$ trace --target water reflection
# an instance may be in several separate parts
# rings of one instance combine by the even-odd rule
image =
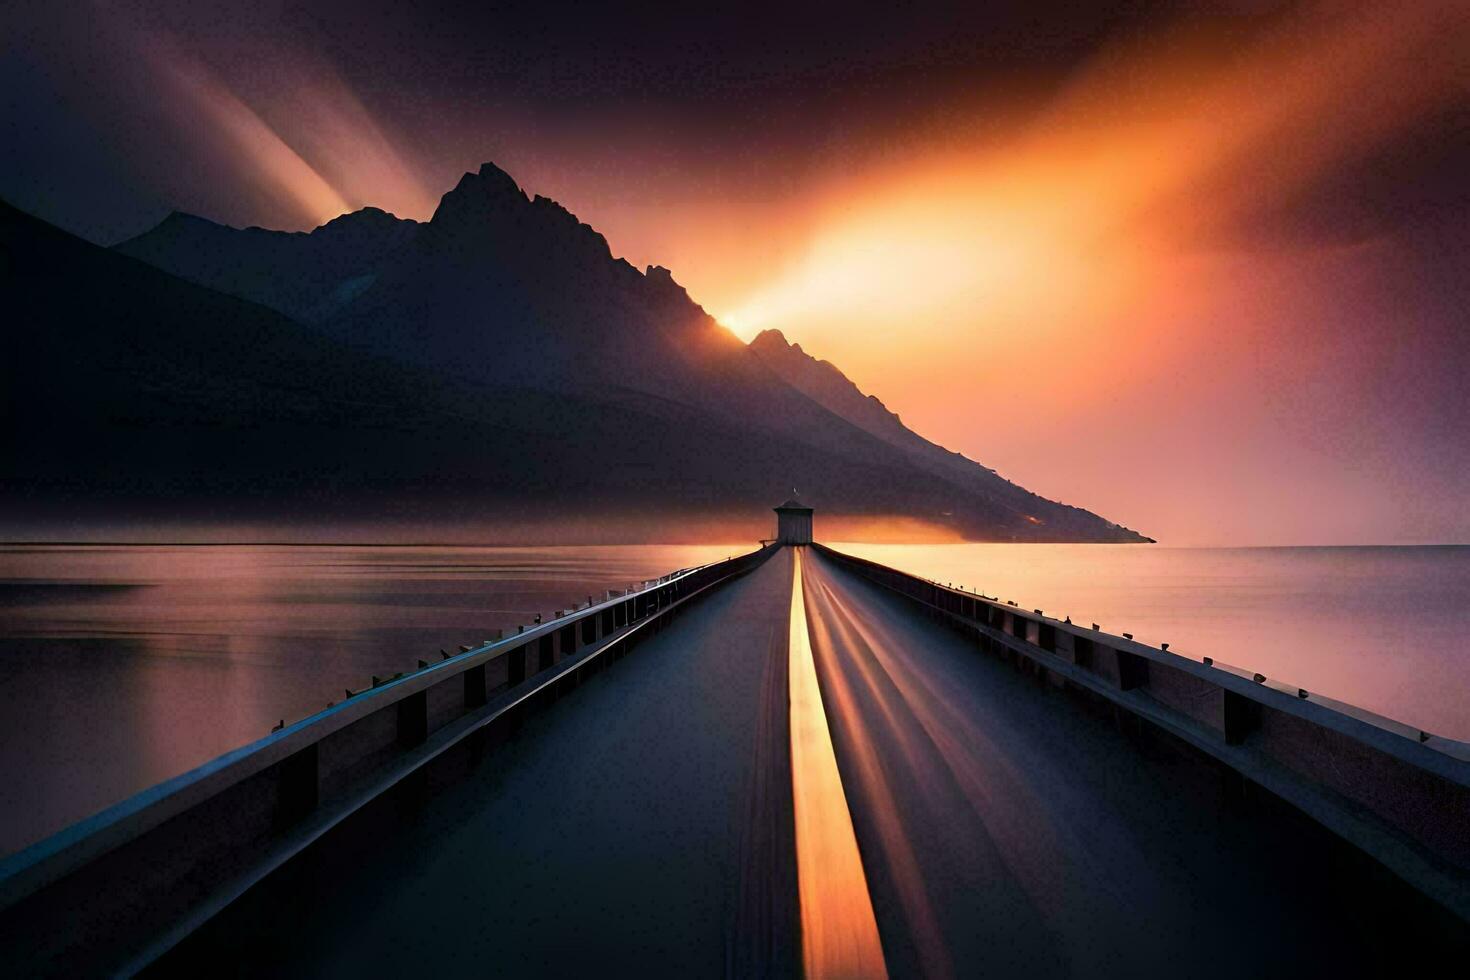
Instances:
[[[298,720],[370,678],[412,668],[417,658],[487,638],[543,613],[671,570],[729,556],[729,545],[518,548],[291,546],[58,546],[0,545],[0,853],[8,853],[121,798],[266,734],[279,719]]]
[[[839,550],[1017,603],[1117,633],[1129,632],[1145,643],[1169,642],[1171,651],[1197,659],[1207,655],[1450,737],[1470,741],[1470,558],[1468,546],[1191,549],[1125,545],[1020,545],[998,544],[887,545],[837,544]]]

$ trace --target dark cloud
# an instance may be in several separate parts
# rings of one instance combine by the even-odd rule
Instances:
[[[735,4],[666,5],[128,0],[89,3],[11,1],[0,14],[0,197],[98,242],[136,235],[176,207],[232,224],[305,229],[340,209],[372,204],[422,219],[465,170],[494,159],[530,190],[555,197],[606,234],[616,254],[672,267],[696,298],[731,325],[777,326],[833,361],[928,434],[1022,480],[1181,540],[1216,522],[1215,540],[1465,540],[1466,283],[1470,283],[1470,10],[1462,1],[1285,3]]]
[[[804,173],[845,156],[904,151],[906,133],[943,127],[961,102],[991,91],[996,114],[1042,99],[1101,47],[1141,38],[1184,15],[1179,3],[893,5],[754,3],[675,5],[506,3],[408,4],[381,2],[121,2],[19,3],[6,8],[2,134],[16,150],[0,177],[0,194],[93,239],[116,239],[177,205],[230,220],[299,225],[302,217],[277,204],[271,187],[250,186],[190,112],[140,60],[139,39],[166,38],[288,139],[304,80],[330,75],[378,122],[421,182],[438,190],[490,155],[531,172],[575,165],[625,185],[630,199],[684,193],[669,177],[692,172],[730,198],[778,194],[799,184]],[[1247,6],[1222,16],[1234,32],[1258,30],[1272,15]]]

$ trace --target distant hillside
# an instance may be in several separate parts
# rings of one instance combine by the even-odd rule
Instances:
[[[752,340],[749,347],[782,379],[835,414],[902,451],[914,465],[993,501],[997,507],[1009,508],[1022,519],[1039,526],[1044,521],[1051,534],[1087,536],[1093,532],[1098,517],[1084,510],[1047,500],[997,475],[995,471],[934,443],[912,431],[876,397],[865,394],[833,364],[807,354],[799,344],[790,344],[779,330],[765,330]]]
[[[748,347],[711,319],[662,268],[637,269],[611,256],[604,238],[547,198],[528,198],[505,173],[487,164],[446,195],[431,221],[415,225],[366,208],[305,235],[232,229],[180,215],[111,251],[97,248],[8,207],[0,208],[6,301],[14,325],[0,494],[33,509],[124,518],[145,513],[276,518],[409,517],[433,526],[506,521],[576,524],[583,539],[604,536],[592,514],[651,524],[735,515],[764,526],[769,505],[796,488],[827,517],[911,518],[975,540],[1141,540],[1092,514],[1042,500],[882,419],[869,418],[775,359],[770,341]]]
[[[382,262],[411,242],[418,224],[370,207],[338,217],[309,233],[273,231],[259,228],[235,229],[177,211],[148,232],[115,246],[116,250],[191,281],[231,295],[254,300],[307,323],[332,314],[372,281]]]

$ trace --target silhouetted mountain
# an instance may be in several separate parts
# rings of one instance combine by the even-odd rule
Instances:
[[[763,524],[765,507],[795,486],[826,515],[904,516],[941,524],[974,539],[1140,540],[1092,514],[1044,501],[962,459],[940,466],[937,449],[895,423],[888,428],[771,367],[770,354],[744,344],[710,318],[662,268],[637,269],[611,255],[605,239],[551,200],[527,197],[505,173],[487,164],[445,196],[431,222],[418,226],[369,210],[339,219],[308,235],[231,229],[179,216],[110,253],[4,207],[5,299],[16,323],[3,470],[3,494],[34,509],[88,508],[115,516],[144,508],[214,516],[415,518],[427,524],[561,519],[594,511],[660,525],[681,515],[743,514]],[[130,251],[194,280],[191,284],[120,253]]]
[[[0,493],[8,517],[120,524],[137,518],[206,521],[363,518],[443,524],[451,536],[457,522],[549,524],[588,512],[641,521],[644,536],[683,518],[742,511],[764,525],[763,508],[788,480],[878,488],[870,502],[879,509],[940,506],[939,489],[887,467],[831,455],[780,437],[752,438],[748,430],[667,401],[538,389],[512,383],[472,384],[353,350],[258,305],[214,292],[93,246],[0,203],[0,266],[11,342],[4,370],[5,394]],[[615,536],[622,532],[583,526],[578,535]]]
[[[1045,523],[1050,533],[1063,537],[1074,534],[1086,538],[1093,534],[1098,517],[1087,511],[1043,498],[999,476],[994,470],[929,441],[910,429],[875,396],[866,395],[832,363],[812,357],[797,344],[789,343],[780,330],[768,329],[756,336],[749,345],[768,367],[786,382],[838,416],[903,452],[914,465],[993,502],[996,507],[1010,509],[1023,521]]]
[[[40,505],[67,495],[88,499],[113,495],[124,512],[127,502],[154,501],[164,508],[177,497],[231,495],[264,499],[312,485],[324,485],[378,459],[356,454],[366,448],[361,433],[392,433],[449,417],[400,365],[363,357],[269,309],[174,278],[139,261],[97,248],[0,202],[0,241],[7,333],[3,482],[9,495]]]
[[[176,211],[150,231],[114,246],[117,250],[196,283],[266,305],[307,323],[331,314],[372,281],[384,259],[402,249],[413,237],[418,223],[369,207],[341,216],[309,233],[273,231],[256,227],[236,229]]]
[[[766,430],[834,453],[868,459],[883,459],[887,452],[866,433],[842,421],[777,378],[748,347],[695,304],[665,268],[651,266],[643,272],[611,254],[606,239],[551,199],[527,197],[507,174],[488,163],[476,174],[465,174],[412,243],[376,280],[337,315],[321,325],[335,337],[368,350],[475,381],[494,382],[512,378],[557,390],[650,398],[701,410],[753,431]]]

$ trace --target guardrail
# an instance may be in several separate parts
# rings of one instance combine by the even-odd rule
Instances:
[[[525,707],[578,682],[582,674],[624,654],[630,646],[709,590],[756,567],[777,549],[766,547],[741,557],[677,572],[517,632],[389,679],[380,679],[329,708],[110,807],[0,862],[0,941],[8,971],[59,973],[131,972],[146,965],[255,883],[354,812],[472,734],[516,717]]]
[[[1303,812],[1361,850],[1462,919],[1470,922],[1470,744],[1427,733],[1353,706],[1212,659],[1194,660],[1118,636],[922,578],[815,544],[822,555],[882,587],[906,597],[977,641],[985,650],[1011,659],[1016,665],[1057,686],[1083,690],[1195,747]]]

